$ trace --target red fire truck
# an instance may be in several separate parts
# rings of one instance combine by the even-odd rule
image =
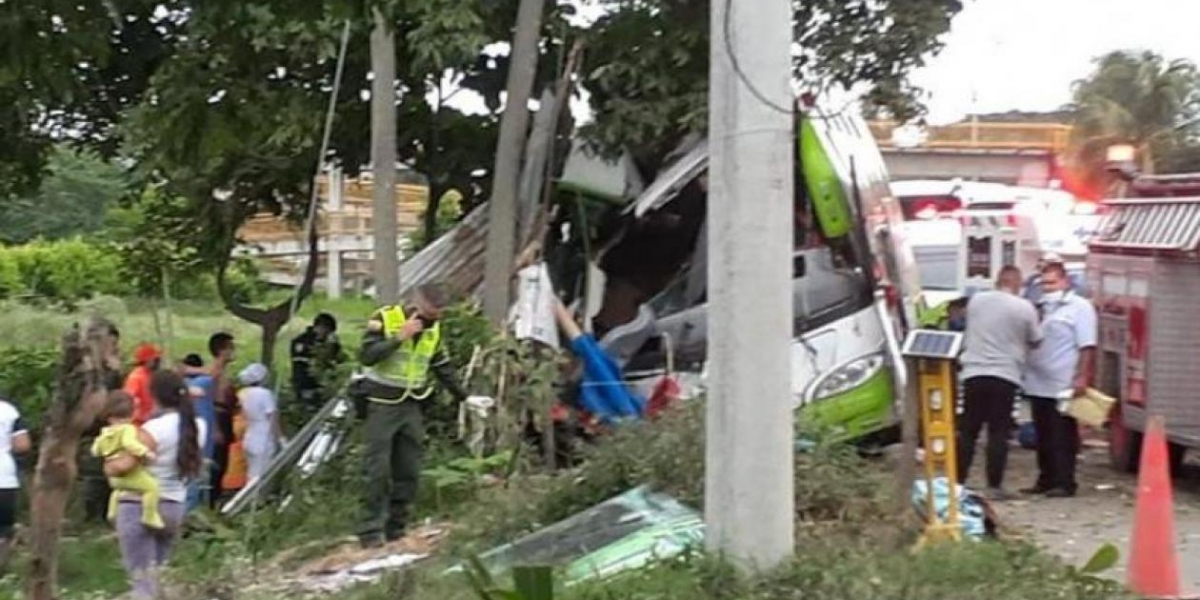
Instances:
[[[1178,468],[1188,448],[1200,447],[1200,334],[1200,179],[1200,174],[1136,178],[1129,184],[1130,197],[1104,201],[1107,212],[1089,246],[1087,273],[1099,315],[1099,344],[1096,361],[1097,388],[1118,399],[1109,419],[1110,456],[1115,467],[1131,472],[1137,468],[1142,435],[1149,415],[1161,415],[1166,421],[1172,466]]]

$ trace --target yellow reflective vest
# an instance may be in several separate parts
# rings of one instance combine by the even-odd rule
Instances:
[[[440,324],[436,323],[424,330],[416,339],[404,340],[393,354],[379,363],[367,368],[365,373],[368,378],[385,385],[406,391],[406,393],[394,402],[400,402],[409,398],[423,399],[429,396],[433,390],[430,379],[431,367],[441,340]],[[378,314],[383,323],[383,334],[389,339],[397,335],[407,320],[404,310],[399,306],[391,306],[381,309]],[[378,402],[389,402],[384,400],[372,399]]]

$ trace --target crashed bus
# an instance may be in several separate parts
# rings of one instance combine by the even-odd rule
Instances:
[[[816,109],[798,118],[794,199],[792,397],[801,425],[822,429],[841,439],[856,439],[892,431],[898,422],[895,396],[906,380],[898,341],[916,316],[918,286],[914,261],[900,226],[904,215],[891,195],[887,171],[866,123],[856,114],[825,115]],[[596,182],[580,183],[569,163],[561,186],[593,197],[591,210],[584,209],[585,200],[559,218],[546,245],[546,257],[561,295],[575,306],[601,343],[623,368],[631,386],[655,381],[668,368],[703,379],[707,345],[706,174],[708,154],[706,141],[698,138],[677,151],[674,158],[632,201],[610,209],[607,218],[595,207]]]

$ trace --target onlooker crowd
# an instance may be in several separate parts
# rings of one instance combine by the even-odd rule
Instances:
[[[158,572],[166,564],[187,512],[205,505],[215,509],[235,491],[265,474],[275,455],[286,445],[278,400],[269,383],[270,373],[265,364],[253,363],[238,372],[231,371],[237,347],[233,335],[217,332],[208,340],[209,364],[198,354],[188,354],[174,369],[164,369],[163,353],[155,344],[141,344],[135,349],[128,374],[105,382],[109,395],[96,423],[83,434],[79,456],[85,521],[112,521],[135,598],[159,598]],[[20,483],[15,455],[31,451],[34,442],[15,404],[0,396],[0,570],[4,566],[14,539]],[[337,320],[324,313],[292,344],[293,364],[304,364],[301,374],[293,373],[297,395],[312,412],[324,401],[322,372],[344,359],[334,335]],[[113,347],[113,370],[121,373]],[[114,344],[120,335],[113,327]]]

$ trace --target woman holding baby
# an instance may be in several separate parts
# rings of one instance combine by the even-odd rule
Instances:
[[[195,415],[186,384],[179,375],[170,371],[156,371],[151,378],[150,390],[155,406],[154,416],[137,429],[127,421],[125,405],[128,401],[120,392],[112,393],[108,415],[107,444],[97,450],[104,458],[105,474],[113,485],[113,514],[124,565],[131,579],[134,598],[157,598],[159,593],[159,572],[169,558],[173,546],[180,533],[186,509],[187,483],[200,475],[203,458],[200,441],[205,438],[206,423]]]

